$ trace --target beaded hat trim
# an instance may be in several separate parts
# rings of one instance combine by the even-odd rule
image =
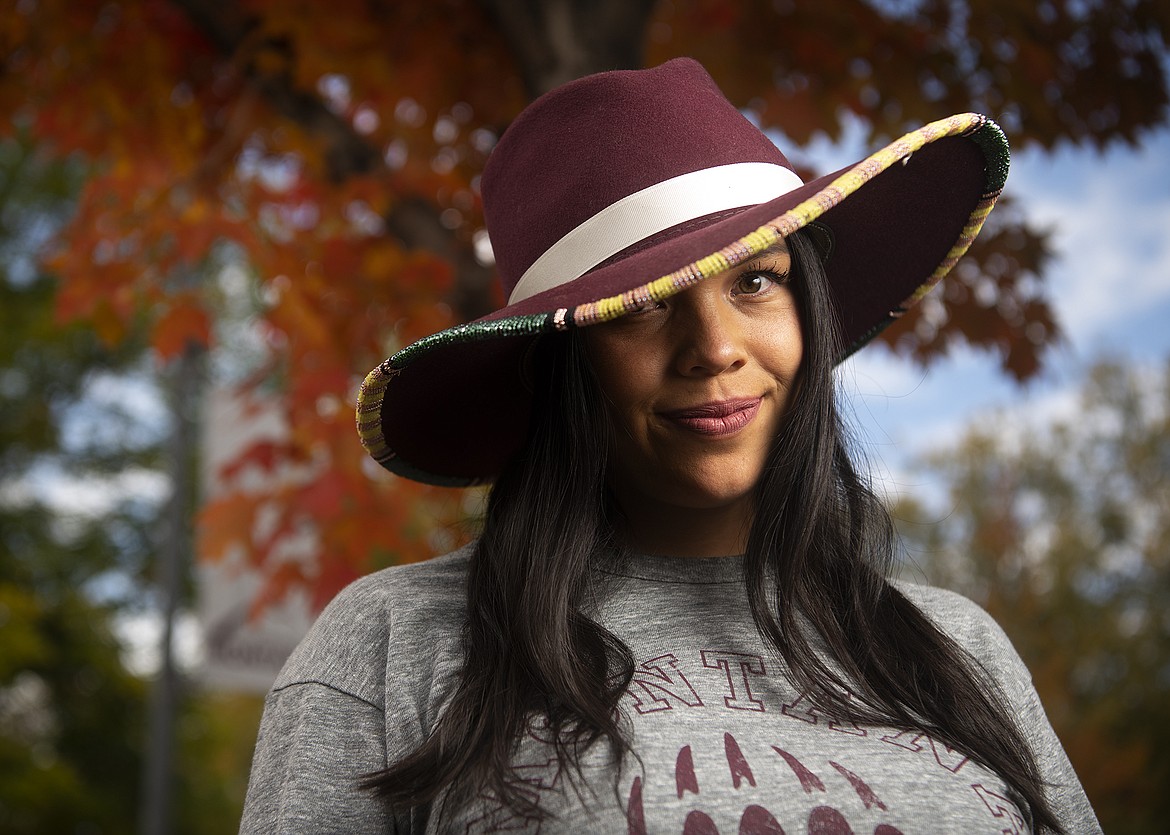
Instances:
[[[392,472],[411,479],[443,486],[466,486],[487,481],[491,478],[451,478],[426,471],[400,458],[385,438],[382,415],[387,391],[393,380],[420,358],[441,347],[512,337],[534,336],[612,321],[653,301],[661,301],[701,281],[724,272],[762,252],[776,242],[815,221],[882,172],[899,162],[905,163],[917,150],[944,137],[963,136],[976,143],[985,155],[985,189],[948,253],[911,295],[847,347],[840,360],[856,352],[925,295],[948,272],[971,245],[1000,194],[1006,180],[1010,157],[1006,138],[998,125],[980,114],[968,113],[933,122],[904,136],[854,166],[806,200],[721,249],[668,274],[620,294],[546,312],[478,321],[449,328],[408,345],[370,371],[361,386],[357,397],[356,420],[361,443],[373,459]]]

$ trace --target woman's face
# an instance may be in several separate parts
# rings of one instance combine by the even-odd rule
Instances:
[[[791,259],[783,240],[752,261],[611,323],[583,330],[587,354],[598,379],[615,431],[608,478],[636,540],[653,541],[655,532],[637,530],[642,525],[686,525],[698,519],[721,519],[745,530],[754,506],[753,491],[762,474],[768,452],[787,410],[802,362],[803,342],[796,301],[787,283]]]

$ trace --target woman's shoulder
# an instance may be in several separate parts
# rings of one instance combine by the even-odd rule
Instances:
[[[388,665],[411,662],[405,657],[415,652],[434,660],[445,645],[455,643],[464,618],[466,571],[473,544],[424,562],[389,567],[360,578],[348,585],[326,606],[288,660],[274,684],[274,690],[306,682],[316,682],[370,700],[372,695],[382,692]]]
[[[391,566],[356,579],[337,594],[321,613],[320,620],[346,618],[386,606],[391,607],[386,614],[399,615],[417,608],[428,608],[440,600],[463,597],[465,589],[465,577],[474,542],[447,554],[420,562]]]
[[[961,641],[965,638],[977,641],[986,639],[1007,640],[1002,630],[991,615],[974,601],[956,592],[944,588],[900,580],[890,580],[891,585],[952,637]]]
[[[943,616],[957,615],[966,620],[977,622],[987,621],[994,623],[989,614],[975,602],[959,593],[943,588],[901,579],[891,579],[890,584],[925,612],[933,617],[935,612]]]
[[[348,635],[379,633],[420,618],[430,618],[437,612],[447,612],[462,608],[465,595],[465,577],[473,543],[450,553],[421,562],[392,566],[358,578],[339,592],[320,614],[313,626],[313,631],[338,632]]]
[[[1005,676],[1030,682],[1030,675],[1005,632],[990,614],[977,603],[958,593],[942,588],[899,580],[891,580],[891,585],[915,605],[942,631],[954,640],[989,672],[1001,678]]]

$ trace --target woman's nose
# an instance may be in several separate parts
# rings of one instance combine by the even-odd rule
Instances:
[[[718,298],[708,298],[699,293],[687,300],[675,321],[676,369],[685,376],[713,376],[744,365],[745,355],[742,328],[732,309]]]

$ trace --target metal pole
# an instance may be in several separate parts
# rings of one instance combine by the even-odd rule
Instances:
[[[157,588],[162,627],[159,643],[159,669],[153,684],[149,707],[147,745],[143,761],[140,807],[140,832],[144,835],[169,835],[173,830],[172,802],[174,783],[174,729],[179,697],[179,678],[173,654],[175,618],[182,594],[182,579],[191,561],[193,532],[190,516],[193,508],[194,464],[197,400],[199,393],[202,349],[190,344],[186,350],[172,361],[166,386],[170,401],[173,420],[172,434],[168,448],[169,468],[172,478],[172,493],[166,515],[166,540],[160,543]]]

